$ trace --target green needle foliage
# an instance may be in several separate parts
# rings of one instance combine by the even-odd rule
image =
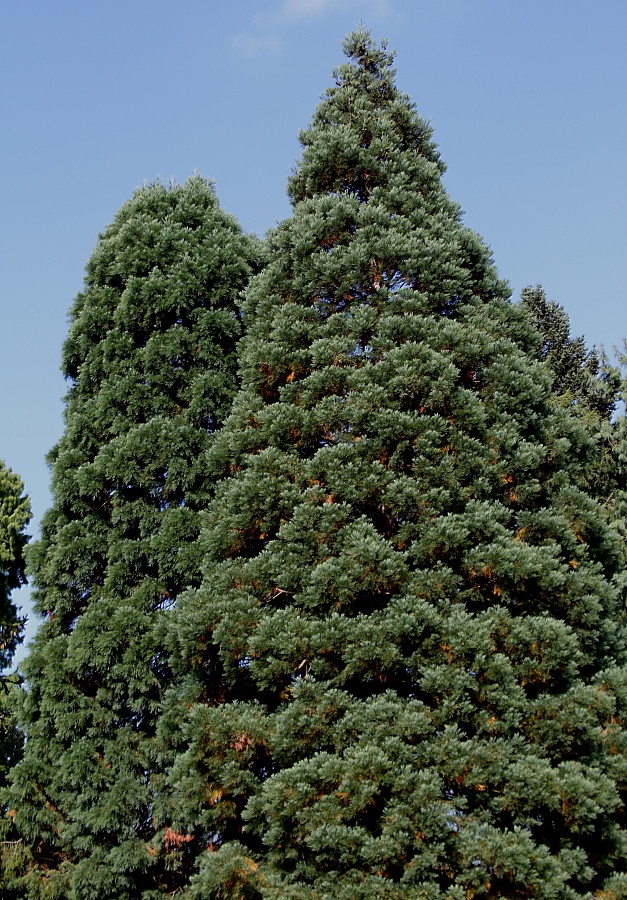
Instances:
[[[155,721],[171,675],[161,636],[167,614],[182,591],[199,583],[199,514],[213,491],[214,476],[204,456],[229,407],[236,385],[236,345],[242,329],[238,298],[257,255],[256,246],[220,208],[211,184],[196,176],[182,186],[149,185],[138,190],[101,236],[87,267],[86,285],[70,312],[70,331],[64,347],[63,370],[70,382],[64,434],[51,453],[53,504],[43,520],[42,535],[29,556],[37,609],[44,618],[25,668],[29,687],[22,704],[21,721],[29,734],[24,759],[13,773],[16,825],[32,848],[34,861],[22,884],[26,896],[89,898],[151,898],[175,889],[178,881],[152,813],[166,760],[155,741]]]
[[[11,599],[11,592],[26,583],[24,571],[24,552],[28,537],[23,533],[31,517],[30,500],[23,495],[24,486],[20,477],[0,462],[0,789],[5,787],[8,770],[20,759],[23,743],[23,738],[17,727],[12,711],[12,703],[20,675],[7,673],[17,645],[22,637],[24,619],[19,617],[16,608]],[[22,848],[3,799],[0,805],[3,814],[0,823],[0,895],[7,900],[13,897],[8,888],[8,880],[12,871],[22,857]]]
[[[555,301],[549,301],[541,284],[524,288],[521,293],[521,303],[541,337],[540,356],[554,376],[554,388],[564,405],[595,414],[598,419],[610,419],[615,406],[619,382],[615,372],[605,369],[602,364],[603,360],[596,351],[587,349],[584,337],[572,337],[569,318],[564,308]]]
[[[541,339],[539,354],[551,373],[559,402],[587,428],[596,443],[596,450],[587,467],[582,467],[578,475],[587,492],[605,504],[623,549],[624,560],[627,565],[627,448],[624,404],[627,383],[621,369],[625,363],[625,354],[617,353],[617,365],[611,365],[604,353],[587,350],[584,337],[572,337],[568,314],[560,304],[548,300],[542,287],[538,285],[525,288],[521,294],[521,304],[528,314]],[[624,585],[626,577],[624,570],[619,578]]]
[[[170,623],[184,681],[171,692],[160,734],[179,746],[166,810],[170,855],[190,872],[186,898],[262,898],[270,900],[447,900],[522,898],[578,900],[624,896],[626,739],[623,728],[627,696],[623,605],[613,582],[621,555],[603,509],[576,485],[575,473],[594,455],[594,443],[585,428],[556,402],[527,316],[511,302],[479,237],[462,225],[460,210],[446,195],[441,179],[444,168],[428,127],[395,84],[391,55],[360,31],[345,41],[347,57],[301,138],[304,154],[289,184],[294,214],[270,235],[269,264],[250,286],[245,309],[251,326],[242,351],[242,384],[231,415],[210,451],[211,464],[225,473],[208,518],[203,584],[185,596]]]
[[[10,665],[16,648],[20,640],[24,620],[18,617],[16,608],[11,600],[11,592],[26,583],[24,571],[24,552],[28,539],[24,531],[31,517],[30,500],[23,495],[24,486],[19,476],[12,472],[0,459],[0,672],[4,672]]]

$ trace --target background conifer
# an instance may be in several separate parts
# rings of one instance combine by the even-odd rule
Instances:
[[[345,41],[349,62],[340,68],[302,138],[303,156],[289,184],[294,215],[270,235],[270,264],[249,288],[246,307],[251,326],[242,354],[243,388],[210,456],[226,475],[209,515],[203,585],[185,598],[171,623],[187,685],[173,692],[160,730],[179,747],[168,804],[173,849],[190,851],[190,898],[227,897],[285,900],[463,900],[467,898],[579,898],[622,896],[624,882],[625,690],[623,607],[612,580],[621,563],[604,511],[577,486],[575,473],[595,452],[586,428],[556,404],[526,316],[509,298],[479,237],[466,228],[441,183],[444,167],[427,126],[395,86],[391,55],[361,31]]]
[[[17,727],[12,711],[12,701],[20,676],[8,671],[17,645],[21,639],[24,622],[11,598],[11,593],[25,583],[24,564],[24,550],[28,539],[24,531],[31,517],[30,500],[23,494],[24,486],[20,478],[0,460],[0,789],[5,788],[7,772],[19,760],[23,745],[23,737]],[[14,896],[7,887],[11,871],[20,864],[23,854],[18,835],[14,830],[11,817],[7,815],[8,810],[3,801],[0,805],[3,815],[0,821],[0,896],[8,900]]]
[[[153,804],[165,763],[154,741],[155,721],[171,674],[160,637],[163,620],[182,590],[198,583],[198,518],[213,489],[213,476],[204,455],[229,406],[235,387],[235,347],[242,331],[237,297],[248,279],[257,251],[234,220],[221,210],[211,184],[195,176],[181,186],[150,185],[137,190],[101,236],[87,267],[86,285],[71,309],[69,334],[63,352],[63,372],[70,381],[63,436],[51,453],[53,504],[43,519],[41,539],[33,546],[30,561],[36,607],[44,619],[25,667],[29,687],[22,704],[21,720],[29,735],[24,758],[12,775],[16,823],[35,857],[22,883],[23,895],[84,898],[160,897],[177,886],[164,835],[154,821]]]
[[[624,353],[617,352],[616,364],[612,365],[604,351],[588,350],[583,336],[572,337],[569,317],[564,307],[554,301],[549,301],[543,288],[538,285],[525,288],[521,294],[521,304],[527,313],[540,337],[539,356],[548,368],[553,377],[553,386],[561,405],[584,425],[594,440],[595,452],[584,466],[576,474],[588,493],[605,504],[622,549],[624,561],[627,567],[627,421],[625,415],[625,400],[627,396],[627,381],[623,371],[626,360]],[[627,577],[623,565],[617,576],[617,583],[623,592],[627,587]]]
[[[619,383],[616,373],[603,367],[603,358],[595,348],[588,350],[584,336],[572,337],[569,316],[562,305],[548,299],[541,285],[525,287],[521,293],[521,303],[541,337],[540,357],[552,372],[554,379],[554,388],[564,405],[586,410],[603,419],[610,419],[615,407]]]
[[[12,591],[26,583],[24,571],[24,552],[28,539],[24,531],[31,517],[30,500],[23,495],[24,486],[19,476],[13,472],[0,459],[0,672],[5,672],[10,665],[17,645],[20,639],[24,620],[19,617],[11,596]]]

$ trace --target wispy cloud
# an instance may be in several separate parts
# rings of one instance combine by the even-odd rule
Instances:
[[[333,0],[285,0],[281,10],[282,15],[289,18],[299,18],[314,15],[323,11],[330,6]]]
[[[272,11],[256,14],[248,26],[232,38],[232,44],[242,54],[252,57],[277,53],[283,46],[283,41],[280,36],[281,30],[290,24],[294,25],[306,20],[336,13],[356,10],[365,18],[381,18],[392,14],[392,0],[280,0]]]
[[[245,55],[251,57],[276,53],[282,48],[283,43],[277,33],[277,14],[262,14],[258,13],[252,19],[248,28],[234,36],[231,42],[235,48]]]
[[[389,15],[392,11],[391,0],[284,0],[281,9],[281,14],[284,19],[296,19],[309,18],[326,12],[351,10],[357,7],[367,16],[378,17]]]
[[[284,44],[276,34],[268,33],[266,34],[243,31],[232,38],[232,45],[246,55],[250,57],[278,52]]]

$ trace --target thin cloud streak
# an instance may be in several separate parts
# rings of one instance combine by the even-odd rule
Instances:
[[[276,53],[282,48],[283,43],[277,35],[273,34],[255,34],[248,32],[241,32],[233,37],[231,42],[233,46],[247,56],[252,57],[269,53]]]
[[[293,18],[299,18],[317,14],[321,12],[333,2],[333,0],[286,0],[282,8],[281,12],[284,17]]]
[[[281,29],[290,24],[297,24],[306,20],[331,14],[356,10],[365,18],[381,18],[392,14],[392,0],[283,0],[272,12],[254,15],[249,27],[241,31],[231,39],[231,43],[239,52],[248,57],[255,57],[278,53],[282,48],[284,43],[280,36]]]
[[[375,17],[383,17],[391,14],[392,9],[390,0],[284,0],[281,10],[282,18],[292,20],[312,17],[328,11],[346,11],[359,7],[364,15]]]

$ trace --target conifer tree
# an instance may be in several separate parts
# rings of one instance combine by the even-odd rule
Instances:
[[[345,41],[347,57],[301,138],[304,154],[288,185],[294,214],[269,236],[269,264],[248,289],[245,309],[251,326],[242,349],[242,388],[209,456],[224,474],[208,517],[203,585],[186,595],[170,622],[184,682],[171,693],[159,732],[179,748],[166,808],[172,852],[189,854],[188,898],[263,898],[267,900],[453,900],[521,898],[578,900],[625,896],[624,800],[626,679],[623,605],[611,580],[621,562],[604,512],[570,477],[595,449],[587,431],[555,402],[526,314],[511,301],[479,236],[466,228],[441,183],[444,167],[425,122],[395,85],[392,55],[360,31]]]
[[[569,317],[564,307],[554,301],[549,301],[543,288],[537,285],[524,288],[521,294],[521,305],[529,315],[533,325],[540,337],[539,355],[553,376],[553,385],[560,403],[585,426],[593,437],[596,447],[587,467],[582,467],[577,474],[588,492],[606,505],[623,550],[623,556],[627,564],[627,451],[624,400],[627,394],[625,377],[620,373],[626,358],[618,352],[617,364],[611,365],[604,351],[588,350],[583,336],[572,338]],[[620,582],[624,582],[624,572],[618,576]]]
[[[611,423],[609,435],[610,457],[607,501],[613,521],[621,539],[626,571],[627,567],[627,339],[623,340],[623,351],[617,353],[620,377],[618,396],[621,402],[620,412]],[[627,570],[623,577],[623,584],[627,595]]]
[[[11,598],[12,591],[26,583],[24,571],[24,550],[28,540],[24,530],[31,518],[30,501],[23,493],[24,487],[22,480],[0,460],[0,673],[4,672],[10,665],[21,636],[24,620],[19,617],[15,606]]]
[[[238,298],[258,253],[256,245],[220,207],[211,183],[194,176],[182,186],[149,185],[137,190],[101,236],[87,267],[86,286],[73,305],[62,368],[70,383],[63,435],[51,454],[53,505],[43,518],[42,535],[30,554],[36,609],[45,617],[24,668],[29,684],[20,715],[28,736],[24,759],[12,774],[16,824],[35,857],[22,882],[23,896],[89,898],[152,898],[176,889],[177,874],[154,821],[153,806],[165,763],[153,736],[161,698],[171,676],[161,637],[163,622],[182,591],[198,583],[198,516],[213,491],[213,476],[204,456],[228,409],[235,389],[235,348],[242,329]]]
[[[615,407],[619,383],[616,373],[602,364],[603,360],[595,348],[588,351],[584,336],[572,337],[569,317],[563,306],[549,299],[541,285],[525,287],[521,293],[521,304],[530,317],[533,325],[541,337],[540,356],[553,374],[555,391],[563,400],[564,404],[591,412],[601,419],[609,419]]]
[[[11,702],[19,680],[19,674],[8,672],[17,646],[23,635],[24,618],[20,617],[11,596],[12,592],[26,582],[24,570],[24,551],[28,538],[24,531],[31,517],[30,500],[23,494],[24,486],[20,478],[0,460],[0,790],[6,786],[7,770],[19,760],[24,741],[12,714]],[[21,853],[19,838],[15,832],[6,807],[1,801],[2,818],[0,825],[0,896],[9,900],[8,875]]]

